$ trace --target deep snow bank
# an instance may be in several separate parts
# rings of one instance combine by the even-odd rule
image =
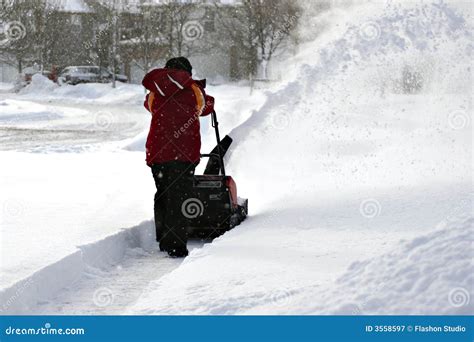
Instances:
[[[121,83],[117,81],[115,90],[109,83],[90,83],[74,85],[63,84],[61,87],[44,76],[37,74],[32,76],[32,82],[25,87],[21,89],[19,93],[22,98],[33,100],[44,101],[52,100],[61,101],[65,101],[73,103],[88,103],[111,104],[117,104],[121,103],[138,105],[143,103],[144,91],[141,85]]]
[[[340,314],[377,313],[429,313],[433,314],[465,312],[468,300],[455,307],[446,302],[448,292],[460,287],[471,293],[472,273],[472,252],[467,248],[472,241],[468,221],[451,234],[447,228],[440,233],[428,233],[449,217],[456,221],[470,211],[472,198],[468,196],[462,186],[453,186],[449,189],[442,187],[421,187],[375,193],[371,206],[381,205],[373,211],[359,207],[364,197],[339,197],[336,201],[323,198],[275,203],[273,209],[251,216],[244,224],[199,250],[194,250],[178,269],[152,283],[129,313],[140,314],[320,314],[335,313]],[[407,240],[403,243],[398,243],[402,238]]]
[[[10,83],[2,82],[0,82],[0,93],[5,92],[9,92],[13,90],[14,88],[14,84]]]
[[[0,314],[29,314],[40,302],[44,302],[54,297],[58,291],[73,284],[81,279],[88,268],[105,269],[120,262],[125,256],[128,249],[140,248],[146,251],[153,250],[154,246],[153,240],[154,230],[154,222],[148,221],[137,226],[121,230],[93,243],[78,246],[67,255],[52,263],[47,264],[33,273],[0,290]],[[98,288],[90,300],[97,306],[101,306],[101,301],[108,300],[108,288]]]
[[[149,170],[144,164],[144,156],[140,153],[122,152],[113,153],[107,152],[83,153],[57,153],[45,154],[6,152],[0,152],[2,163],[0,171],[0,201],[1,205],[0,228],[0,273],[0,290],[9,288],[46,266],[52,264],[77,251],[77,246],[89,244],[115,234],[125,227],[135,226],[139,222],[152,217],[153,213],[152,201],[154,193],[154,184]]]
[[[9,99],[0,100],[0,125],[12,125],[35,124],[39,121],[46,121],[55,120],[63,117],[64,114],[53,109],[49,108],[45,105],[40,105],[30,101],[21,101]]]
[[[292,308],[306,308],[289,310],[298,313],[310,313],[319,312],[331,314],[368,314],[372,315],[423,314],[458,314],[469,315],[474,312],[474,256],[472,248],[474,240],[474,217],[453,222],[445,223],[443,228],[400,244],[390,252],[379,257],[357,262],[351,265],[346,273],[335,282],[334,286],[321,292],[300,296],[293,301]],[[318,303],[308,306],[308,297],[318,298]]]

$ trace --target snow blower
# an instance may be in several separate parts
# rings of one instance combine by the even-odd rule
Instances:
[[[200,154],[204,158],[209,158],[205,170],[202,175],[194,175],[194,198],[189,199],[183,203],[183,210],[190,221],[189,231],[190,235],[208,236],[218,236],[238,225],[246,218],[248,211],[248,199],[242,199],[237,196],[237,189],[236,184],[232,177],[226,174],[224,164],[224,156],[232,142],[232,138],[227,135],[221,140],[220,137],[216,111],[211,112],[211,123],[215,130],[217,144],[213,150],[208,154]]]

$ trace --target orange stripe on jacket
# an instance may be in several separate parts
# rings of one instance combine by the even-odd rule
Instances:
[[[205,101],[204,96],[200,88],[200,87],[195,84],[192,84],[191,87],[194,93],[196,100],[197,104],[196,105],[197,114],[199,117],[202,113],[204,109],[205,105]]]
[[[153,115],[153,104],[155,96],[155,93],[154,92],[150,92],[148,98],[148,108],[151,114],[152,113]]]

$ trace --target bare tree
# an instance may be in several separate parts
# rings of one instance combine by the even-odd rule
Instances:
[[[138,66],[146,72],[155,64],[160,60],[167,59],[173,56],[182,55],[188,57],[200,50],[201,45],[198,41],[202,32],[198,31],[203,29],[192,17],[198,15],[199,9],[199,5],[195,3],[185,2],[177,0],[169,0],[156,3],[150,2],[139,4],[137,16],[134,20],[133,30],[128,30],[127,38],[120,41],[125,54],[129,59],[133,59]]]
[[[202,27],[197,20],[193,20],[193,16],[197,17],[199,9],[197,4],[189,2],[184,3],[177,0],[169,0],[164,2],[161,8],[165,24],[165,28],[162,32],[162,37],[167,46],[167,58],[178,55],[191,56],[195,51],[195,41],[199,39],[202,34]]]
[[[237,47],[236,50],[240,52],[240,58],[244,63],[244,67],[247,75],[256,75],[258,62],[263,66],[264,73],[264,77],[267,77],[267,65],[288,38],[298,22],[301,12],[299,8],[295,2],[290,0],[243,0],[241,3],[227,9],[216,2],[216,6],[219,10],[219,23],[224,29],[228,42]]]
[[[164,25],[160,11],[157,9],[155,4],[144,3],[138,6],[138,12],[125,18],[123,23],[124,25],[120,39],[120,50],[127,62],[133,61],[137,66],[145,72],[149,70],[163,55],[163,42],[161,35]]]
[[[62,12],[56,1],[38,0],[18,0],[8,3],[0,12],[0,20],[3,24],[3,42],[0,46],[0,60],[11,65],[15,64],[21,74],[25,65],[37,64],[40,68],[65,65],[72,61],[83,61],[86,57],[84,49],[78,47],[83,38],[85,32],[84,25],[77,25],[73,23],[71,14]]]
[[[22,72],[25,62],[29,62],[38,57],[35,51],[43,28],[42,15],[45,9],[45,1],[34,2],[26,0],[19,0],[19,1],[3,3],[0,13],[0,20],[2,27],[2,36],[0,39],[0,54],[2,57],[2,61],[11,65],[16,65],[19,73]]]
[[[253,26],[257,40],[257,44],[259,51],[260,61],[263,63],[264,77],[267,78],[267,68],[268,64],[281,45],[290,34],[292,30],[295,26],[300,15],[299,10],[294,1],[282,0],[277,1],[261,0],[244,0],[243,4],[252,19]]]

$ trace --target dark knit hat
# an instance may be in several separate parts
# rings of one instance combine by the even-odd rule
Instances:
[[[188,59],[184,57],[175,57],[177,58],[172,58],[167,61],[165,67],[166,68],[173,69],[177,69],[187,71],[191,76],[192,74],[192,66]]]

